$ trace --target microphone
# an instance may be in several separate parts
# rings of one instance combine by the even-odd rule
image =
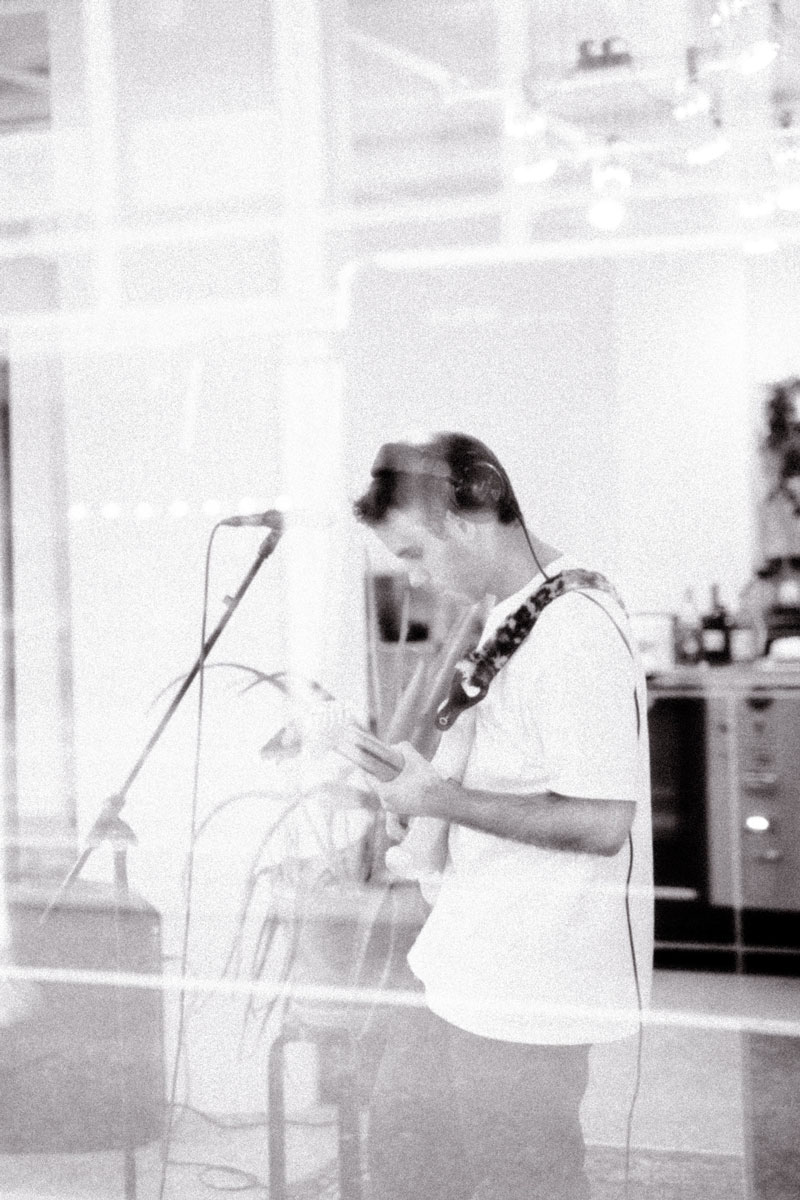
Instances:
[[[283,532],[284,522],[284,515],[281,511],[273,509],[262,513],[243,514],[229,517],[220,521],[219,525],[238,527],[246,526],[255,527],[267,527],[279,533]]]

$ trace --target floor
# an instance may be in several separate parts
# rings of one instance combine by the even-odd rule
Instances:
[[[627,1200],[796,1200],[800,1194],[800,1158],[795,1142],[800,1123],[800,980],[657,971],[651,1012],[643,1034],[641,1084],[633,1113]],[[217,1124],[196,1113],[184,1110],[176,1120],[165,1177],[159,1144],[152,1142],[136,1151],[136,1196],[142,1200],[199,1200],[236,1191],[268,1197],[268,1132],[265,1121],[250,1117],[232,1129],[233,1117],[217,1118]],[[593,1050],[592,1079],[582,1109],[593,1200],[621,1200],[625,1192],[625,1138],[636,1067],[636,1045],[632,1042],[623,1053],[608,1047]],[[41,1154],[33,1147],[22,1152],[0,1154],[0,1196],[5,1200],[93,1200],[125,1196],[122,1153],[103,1149],[93,1153]],[[287,1090],[287,1200],[339,1197],[334,1108],[313,1098],[314,1082],[298,1078]]]

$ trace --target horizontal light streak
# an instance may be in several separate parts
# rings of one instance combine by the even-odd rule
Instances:
[[[207,996],[273,998],[283,996],[310,1002],[389,1007],[422,1007],[426,1003],[421,992],[399,989],[380,989],[294,984],[289,986],[280,981],[224,979],[201,976],[48,968],[28,968],[5,965],[0,967],[0,979],[11,982],[129,988],[160,991],[171,994],[190,993]],[[646,1027],[678,1027],[736,1034],[753,1033],[771,1036],[800,1038],[800,1020],[761,1017],[745,1013],[719,1014],[686,1009],[649,1008],[644,1011],[642,1023]],[[620,1019],[619,1010],[577,1005],[531,1005],[530,1015],[581,1017],[589,1015],[612,1021]]]
[[[384,253],[375,255],[370,262],[391,270],[426,270],[438,267],[476,265],[489,265],[495,263],[547,261],[610,257],[634,257],[638,255],[677,253],[707,250],[743,250],[742,233],[732,230],[723,232],[701,232],[689,234],[635,236],[624,238],[607,238],[575,239],[552,242],[539,241],[523,246],[471,246]],[[800,228],[770,230],[779,245],[791,246],[800,244]]]
[[[181,345],[208,344],[209,340],[224,338],[230,341],[259,338],[269,348],[269,336],[279,337],[285,328],[278,297],[270,293],[238,300],[223,299],[178,303],[78,309],[49,312],[19,312],[0,314],[0,322],[7,334],[10,355],[15,358],[34,357],[56,353],[63,356],[82,355],[127,354],[141,348],[171,348]],[[319,328],[333,328],[332,319],[321,313]]]

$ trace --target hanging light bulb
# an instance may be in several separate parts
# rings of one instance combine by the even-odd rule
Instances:
[[[685,121],[709,111],[711,106],[711,98],[709,94],[699,83],[699,53],[697,47],[691,46],[686,49],[686,75],[676,83],[676,98],[673,108],[673,114],[678,121]]]
[[[627,207],[617,196],[601,196],[589,208],[587,212],[587,219],[594,227],[604,232],[613,232],[619,228],[627,216]]]
[[[627,215],[627,206],[625,201],[632,182],[631,172],[622,164],[616,161],[607,159],[594,165],[591,175],[592,188],[597,193],[597,197],[590,206],[587,212],[587,219],[594,227],[604,232],[613,232],[620,227]]]

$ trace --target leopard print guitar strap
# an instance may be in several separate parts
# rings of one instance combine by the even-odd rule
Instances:
[[[493,679],[527,637],[544,609],[554,600],[568,592],[575,591],[597,604],[609,617],[625,643],[629,653],[633,654],[628,638],[611,614],[587,593],[586,588],[606,593],[626,612],[624,604],[611,583],[601,574],[581,569],[569,569],[549,578],[514,611],[510,614],[483,646],[472,650],[457,663],[449,694],[436,711],[435,726],[443,732],[451,727],[463,711],[481,701],[486,695]],[[637,696],[637,732],[640,721]]]

